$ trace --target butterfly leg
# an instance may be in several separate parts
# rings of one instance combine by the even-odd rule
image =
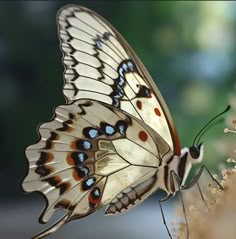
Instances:
[[[198,190],[203,201],[207,209],[208,210],[209,210],[208,206],[203,194],[198,181],[196,182],[198,189]]]
[[[172,237],[166,222],[164,214],[161,203],[162,203],[168,200],[173,197],[173,194],[169,194],[166,198],[159,200],[159,204],[161,211],[163,222],[165,226],[167,231],[170,238],[171,239],[172,239]]]
[[[174,196],[174,194],[169,194],[168,196],[160,200],[159,199],[159,204],[161,211],[162,219],[167,231],[170,238],[171,239],[172,239],[172,237],[170,233],[170,231],[166,223],[165,215],[164,214],[161,203],[165,202]]]
[[[215,179],[208,169],[204,164],[200,169],[196,176],[194,178],[188,185],[184,185],[180,188],[182,188],[182,190],[186,190],[191,188],[192,187],[196,184],[197,184],[198,189],[202,199],[208,211],[208,206],[206,201],[203,195],[202,191],[198,182],[198,181],[204,170],[205,169],[213,181],[218,185],[221,190],[224,190],[223,186],[220,183],[217,179]]]
[[[202,166],[197,174],[194,178],[188,185],[184,185],[181,187],[183,191],[184,190],[188,189],[194,186],[195,184],[196,183],[197,183],[204,170],[205,169],[213,181],[218,185],[221,190],[224,190],[223,186],[220,183],[217,179],[216,180],[205,165],[202,165]]]
[[[201,189],[198,180],[196,183],[199,193],[204,204],[206,208],[207,212],[209,212],[209,208],[204,196]],[[189,188],[182,187],[182,190],[185,190]]]
[[[173,182],[171,182],[174,186],[174,182],[176,182],[178,186],[178,191],[179,191],[182,204],[183,211],[186,224],[186,228],[187,230],[186,235],[186,239],[190,238],[189,237],[189,231],[188,222],[187,218],[186,211],[183,198],[182,192],[181,181],[179,177],[176,173],[176,172],[172,170],[170,173],[171,175],[171,181]]]
[[[203,200],[204,204],[208,211],[208,208],[209,210],[207,203],[200,187],[198,180],[195,182],[196,183],[198,190],[202,200]],[[191,187],[187,187],[190,185],[184,186],[186,185],[182,185],[181,189],[184,190],[186,190],[192,187],[193,186],[195,186],[193,185],[195,184],[191,185]]]

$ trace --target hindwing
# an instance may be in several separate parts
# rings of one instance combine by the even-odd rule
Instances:
[[[61,105],[56,108],[54,118],[49,122],[42,124],[39,128],[40,139],[38,143],[30,146],[26,149],[26,156],[29,161],[29,171],[23,183],[23,187],[25,191],[29,192],[37,190],[44,194],[47,200],[47,206],[42,214],[40,218],[40,222],[47,222],[55,211],[62,208],[67,210],[67,221],[76,218],[85,216],[106,205],[111,203],[110,208],[107,212],[112,212],[114,207],[115,199],[122,192],[127,192],[132,188],[136,188],[138,193],[127,202],[127,207],[132,207],[135,203],[136,199],[147,193],[151,184],[143,184],[142,190],[140,185],[154,176],[157,172],[164,154],[167,154],[170,150],[165,141],[149,127],[131,115],[129,115],[109,105],[93,100],[78,100],[68,105]],[[156,146],[155,141],[159,140],[162,147]]]

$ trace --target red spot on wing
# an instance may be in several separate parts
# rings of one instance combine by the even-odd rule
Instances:
[[[98,204],[100,202],[101,198],[96,198],[96,199],[92,197],[91,192],[88,199],[90,201],[88,202],[94,205]]]
[[[81,179],[78,174],[74,169],[72,174],[73,176],[73,177],[76,181],[80,181]]]
[[[146,132],[144,131],[140,131],[139,134],[139,139],[143,141],[144,142],[147,140],[148,136]]]
[[[142,107],[142,103],[139,99],[136,103],[137,106],[141,111]]]
[[[154,108],[154,111],[156,115],[160,117],[161,115],[161,113],[159,109],[158,108]]]
[[[97,187],[95,187],[90,193],[88,199],[91,206],[94,206],[100,202],[101,198],[101,190]]]

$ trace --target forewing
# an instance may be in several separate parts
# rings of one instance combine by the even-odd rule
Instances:
[[[59,35],[61,42],[61,47],[64,55],[63,60],[65,67],[64,77],[65,81],[63,92],[68,102],[84,98],[97,100],[111,105],[126,112],[143,121],[157,132],[170,146],[172,151],[176,154],[180,155],[180,148],[178,136],[172,119],[164,100],[151,77],[132,49],[118,32],[103,18],[91,10],[77,6],[69,6],[64,8],[59,12],[58,17]]]
[[[56,108],[54,118],[49,122],[42,124],[39,128],[40,139],[38,143],[30,146],[26,149],[26,156],[29,162],[29,171],[23,183],[23,187],[26,192],[39,191],[44,194],[47,201],[47,205],[40,218],[41,223],[47,222],[55,211],[62,208],[67,210],[67,217],[66,221],[76,218],[85,216],[91,213],[109,203],[121,192],[132,185],[141,183],[149,179],[156,173],[161,162],[159,149],[156,147],[152,133],[150,128],[146,128],[141,121],[110,106],[97,101],[89,100],[79,100],[67,105],[61,105]]]

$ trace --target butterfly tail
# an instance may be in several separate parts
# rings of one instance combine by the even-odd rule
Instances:
[[[34,239],[40,239],[45,237],[53,233],[59,229],[61,227],[68,222],[68,218],[70,217],[70,214],[68,213],[64,216],[54,224],[45,230],[41,232],[33,237],[31,238]]]

